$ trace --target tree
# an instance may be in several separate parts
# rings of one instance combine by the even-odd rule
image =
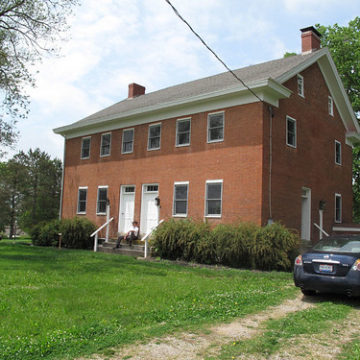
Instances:
[[[62,34],[67,29],[66,20],[71,11],[73,6],[78,3],[78,0],[0,0],[0,92],[2,100],[1,104],[0,127],[0,146],[10,146],[15,140],[14,121],[27,116],[29,100],[24,91],[24,87],[34,85],[34,79],[29,67],[39,60],[46,53],[54,53],[55,49],[51,46]]]
[[[322,35],[321,41],[322,45],[328,47],[336,66],[355,113],[359,122],[360,118],[360,76],[359,72],[360,66],[360,17],[356,17],[355,19],[349,22],[348,26],[340,26],[336,24],[332,26],[324,26],[316,25],[317,29]],[[360,144],[357,144],[353,150],[353,220],[360,223]]]

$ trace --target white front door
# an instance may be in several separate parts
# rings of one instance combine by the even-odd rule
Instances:
[[[142,201],[141,208],[140,231],[143,234],[145,234],[158,224],[159,216],[159,210],[155,200],[159,193],[158,188],[158,184],[144,184],[143,187]]]
[[[302,199],[301,220],[301,239],[306,240],[310,240],[311,234],[311,189],[307,188],[302,188]]]
[[[131,226],[134,219],[134,213],[135,191],[135,186],[129,185],[121,185],[121,191],[119,211],[119,221],[118,230],[120,233],[124,233],[128,231]]]

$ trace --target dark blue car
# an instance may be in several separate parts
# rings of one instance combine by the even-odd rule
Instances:
[[[325,238],[321,240],[310,250],[296,258],[294,268],[294,281],[296,286],[300,288],[304,295],[314,295],[318,292],[325,293],[338,293],[356,297],[360,296],[360,235],[339,235]]]

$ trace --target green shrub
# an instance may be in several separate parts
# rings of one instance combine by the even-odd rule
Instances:
[[[60,227],[61,222],[58,220],[54,220],[47,223],[41,223],[33,227],[30,234],[33,244],[39,246],[58,246]]]
[[[78,249],[88,249],[92,248],[94,239],[90,238],[90,234],[94,232],[96,229],[95,225],[89,220],[86,218],[75,217],[71,219],[66,219],[62,220],[60,228],[62,235],[62,246],[69,248]]]

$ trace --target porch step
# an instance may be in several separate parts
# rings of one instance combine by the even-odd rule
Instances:
[[[111,240],[110,239],[108,243],[104,242],[98,247],[98,251],[107,253],[111,253],[125,255],[137,257],[144,257],[145,247],[144,245],[139,245],[135,244],[130,247],[128,244],[121,244],[121,248],[115,248],[116,244],[116,241]]]

